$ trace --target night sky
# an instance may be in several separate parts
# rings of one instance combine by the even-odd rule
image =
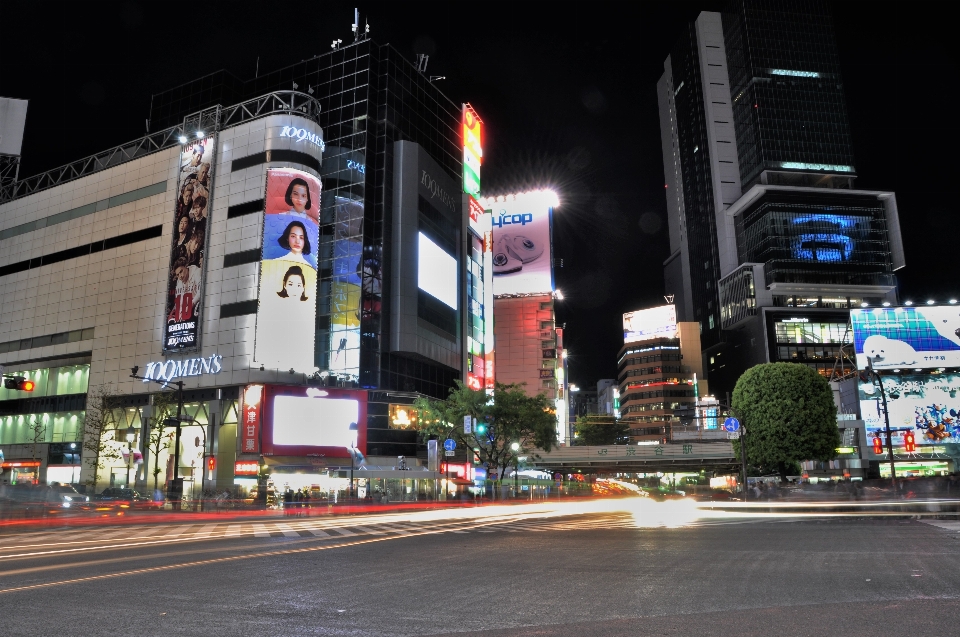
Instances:
[[[566,324],[572,381],[584,388],[616,373],[616,354],[622,342],[621,312],[663,303],[663,260],[669,255],[656,88],[665,59],[684,26],[702,10],[721,10],[725,2],[616,4],[584,3],[486,3],[469,15],[467,3],[360,4],[361,20],[369,19],[373,40],[391,44],[412,60],[416,51],[431,54],[427,74],[447,76],[437,84],[452,101],[470,101],[485,121],[484,195],[552,186],[562,198],[555,217],[555,256],[565,262],[556,279],[566,299],[558,304],[558,325]],[[4,47],[0,70],[0,95],[30,100],[20,175],[26,177],[142,136],[152,94],[224,68],[243,79],[252,78],[259,58],[260,71],[270,71],[328,51],[333,38],[352,43],[353,4],[330,2],[276,3],[191,3],[23,2],[7,0],[0,5]],[[896,191],[908,264],[899,274],[902,300],[947,299],[960,293],[957,247],[952,245],[957,197],[948,199],[957,134],[955,88],[957,72],[954,29],[941,4],[840,2],[833,9],[855,149],[858,188]]]

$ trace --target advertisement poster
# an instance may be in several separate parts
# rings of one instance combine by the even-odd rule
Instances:
[[[960,366],[960,307],[945,306],[941,307],[900,307],[851,309],[851,320],[858,368],[864,368],[870,359],[875,370],[893,370],[899,368],[935,368]]]
[[[538,294],[548,294],[554,291],[552,244],[552,206],[547,197],[531,195],[519,195],[507,201],[490,202],[493,245],[493,291],[495,295]]]
[[[262,252],[260,270],[260,283],[254,356],[255,362],[278,369],[309,373],[315,370],[314,349],[317,282],[318,220],[321,186],[320,181],[310,174],[292,169],[272,169],[267,172]]]
[[[885,374],[881,376],[886,396],[894,448],[905,446],[903,436],[908,430],[913,432],[918,451],[929,452],[926,446],[950,443],[960,443],[960,373],[925,374],[914,374]],[[868,446],[876,434],[883,436],[885,424],[879,387],[871,382],[859,382],[859,398],[862,417],[866,425]]]
[[[623,316],[624,343],[638,342],[655,338],[677,338],[678,331],[675,305],[666,305],[653,308],[626,313]]]
[[[211,203],[213,154],[216,144],[214,137],[189,143],[182,148],[180,160],[170,265],[167,277],[166,317],[163,352],[178,352],[198,349],[202,317],[204,258],[208,232],[208,214]]]
[[[336,196],[334,209],[335,219],[334,231],[331,302],[330,339],[329,347],[330,359],[327,367],[330,371],[355,376],[359,374],[359,360],[362,276],[361,257],[363,253],[362,238],[363,212],[363,202]]]

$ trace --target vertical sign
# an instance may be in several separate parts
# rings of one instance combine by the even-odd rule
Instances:
[[[493,243],[491,219],[492,215],[490,211],[484,211],[484,224],[486,229],[483,234],[483,251],[484,289],[483,295],[484,305],[488,310],[489,318],[485,324],[485,387],[488,394],[492,394],[495,387],[495,369],[494,362],[495,356],[494,323],[495,319],[494,312],[493,267]]]
[[[464,103],[462,121],[464,154],[463,165],[463,183],[465,192],[476,197],[480,191],[480,170],[482,158],[482,123],[471,105]]]
[[[260,271],[259,303],[253,361],[278,369],[311,372],[316,368],[314,357],[317,278],[318,226],[321,186],[319,179],[302,171],[286,168],[267,170],[264,223]]]
[[[167,274],[166,319],[163,340],[163,351],[172,353],[199,350],[202,319],[203,280],[204,257],[208,233],[208,218],[212,200],[213,164],[217,138],[213,136],[192,142],[182,147],[179,164],[177,193],[170,264]]]
[[[244,388],[241,404],[241,410],[242,418],[240,424],[240,453],[260,453],[260,434],[262,422],[262,413],[263,385],[249,385]]]

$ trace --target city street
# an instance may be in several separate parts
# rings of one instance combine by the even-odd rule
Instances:
[[[857,635],[877,633],[954,634],[960,589],[960,523],[946,519],[891,517],[782,517],[765,513],[714,513],[695,509],[692,503],[630,500],[545,504],[332,517],[203,520],[174,523],[55,529],[0,535],[0,603],[5,635],[432,635],[455,634],[504,635]]]

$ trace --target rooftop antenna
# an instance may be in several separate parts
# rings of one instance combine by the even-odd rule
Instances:
[[[665,301],[669,304],[673,304],[674,302],[675,295],[665,295],[664,297]]]
[[[336,39],[332,41],[331,48],[334,50],[338,50],[339,46],[342,42],[342,39]]]
[[[352,30],[354,37],[354,42],[358,42],[360,38],[359,27],[359,12],[358,8],[354,8],[354,20],[352,26]]]

